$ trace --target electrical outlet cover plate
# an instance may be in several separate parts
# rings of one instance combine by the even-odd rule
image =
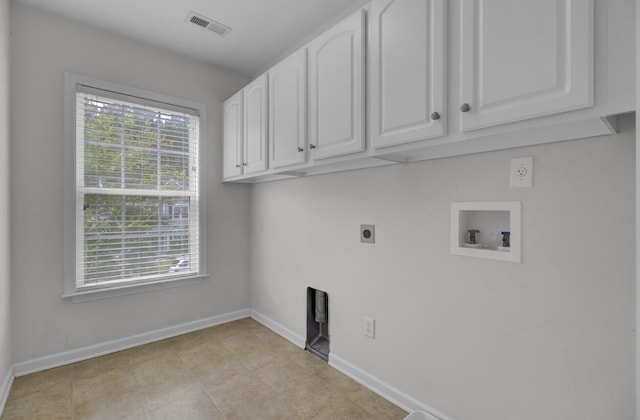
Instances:
[[[364,319],[364,335],[367,337],[371,338],[375,338],[375,320],[374,318],[365,316]]]
[[[365,243],[375,243],[375,225],[360,225],[360,242]]]
[[[522,158],[515,158],[511,160],[510,185],[512,188],[525,187],[532,187],[533,173],[533,157],[524,157]]]

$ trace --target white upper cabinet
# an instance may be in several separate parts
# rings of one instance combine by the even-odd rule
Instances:
[[[622,0],[371,0],[369,4],[351,15],[272,68],[224,103],[224,179],[229,181],[257,182],[496,150],[609,134],[615,131],[615,115],[635,110],[633,57],[634,1]]]
[[[244,174],[248,174],[266,170],[268,166],[267,145],[267,80],[266,75],[262,75],[244,88],[244,110],[243,114],[244,130],[244,153],[243,170]]]
[[[269,140],[270,168],[279,168],[304,163],[306,159],[306,151],[307,129],[306,125],[307,105],[307,52],[305,47],[271,69],[268,74],[269,92]]]
[[[309,120],[310,130],[309,147],[313,160],[338,156],[358,152],[365,151],[364,106],[365,88],[364,83],[365,66],[365,10],[360,10],[314,40],[309,47]]]
[[[239,176],[242,174],[243,155],[242,151],[243,143],[243,92],[241,91],[225,101],[224,106],[224,127],[223,178],[229,178]]]
[[[461,70],[462,80],[460,107],[463,131],[495,126],[593,106],[594,76],[594,0],[497,0],[461,1],[462,66]]]
[[[445,0],[373,0],[371,4],[370,27],[371,122],[370,126],[373,146],[377,148],[443,136],[446,132],[445,87]]]

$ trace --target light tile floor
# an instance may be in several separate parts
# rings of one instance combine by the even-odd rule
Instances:
[[[241,320],[62,367],[16,378],[1,419],[313,419],[403,419],[407,413],[342,374],[317,357],[295,346],[250,318]]]

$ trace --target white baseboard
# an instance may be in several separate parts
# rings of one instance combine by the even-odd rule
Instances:
[[[452,418],[439,411],[420,402],[397,389],[330,352],[329,355],[329,365],[333,367],[382,397],[408,412],[421,411],[428,413],[440,420],[453,420]],[[254,319],[299,347],[305,348],[305,339],[272,319],[252,309],[251,316]]]
[[[435,417],[440,420],[453,420],[452,418],[441,412],[431,407],[426,405],[412,397],[361,369],[338,356],[333,353],[329,353],[329,365],[333,367],[382,397],[408,412],[419,411],[425,412]]]
[[[10,366],[5,376],[0,384],[0,416],[3,413],[9,394],[14,378],[14,370],[13,366]]]
[[[161,340],[240,319],[249,317],[252,312],[248,309],[237,311],[152,331],[81,348],[42,357],[17,363],[13,367],[13,373],[16,377],[80,361],[115,352]]]
[[[299,347],[303,349],[305,348],[305,338],[297,334],[291,330],[280,324],[268,317],[252,309],[251,311],[251,317],[261,324],[275,332],[294,344]]]

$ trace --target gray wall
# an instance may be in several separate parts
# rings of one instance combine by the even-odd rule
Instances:
[[[0,389],[12,363],[11,355],[10,306],[10,272],[9,263],[10,259],[9,234],[9,141],[10,134],[9,127],[9,13],[9,0],[0,0],[0,232],[3,232],[0,236]]]
[[[222,101],[244,85],[248,80],[197,61],[71,21],[63,19],[17,4],[12,6],[11,73],[12,96],[11,204],[12,287],[13,361],[17,362],[133,335],[233,311],[249,308],[249,273],[246,261],[249,250],[249,219],[250,187],[220,183],[221,171],[220,143],[222,132]],[[78,304],[63,298],[63,146],[63,74],[67,71],[205,103],[209,106],[205,161],[207,172],[207,235],[209,278],[203,284]]]
[[[300,335],[305,336],[305,291],[309,285],[329,292],[331,349],[333,354],[452,418],[481,420],[588,419],[633,419],[634,406],[634,121],[629,115],[621,120],[621,132],[617,135],[263,184],[252,187],[252,307]],[[450,255],[449,249],[450,202],[455,201],[522,201],[523,263],[517,264]],[[511,157],[534,156],[534,188],[510,189],[508,177]],[[376,245],[359,243],[359,224],[376,224]],[[376,318],[376,339],[363,336],[363,316]]]

